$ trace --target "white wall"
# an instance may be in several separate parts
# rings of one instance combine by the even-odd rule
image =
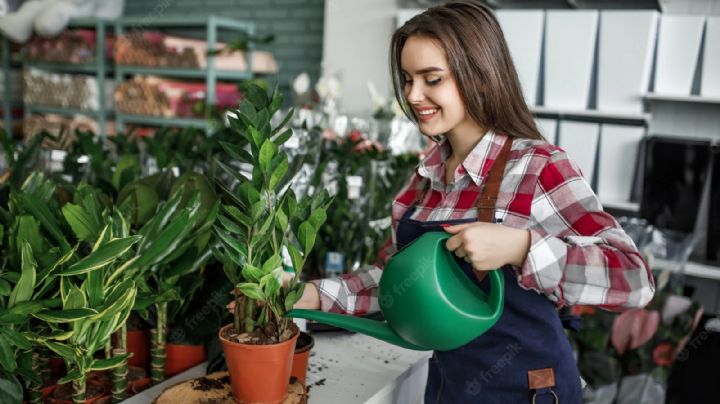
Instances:
[[[325,17],[322,70],[323,74],[333,74],[339,77],[343,85],[341,111],[351,114],[367,114],[375,110],[367,89],[367,80],[372,81],[380,94],[389,98],[392,94],[392,87],[389,70],[389,51],[390,39],[394,31],[396,17],[398,9],[394,0],[325,0]]]

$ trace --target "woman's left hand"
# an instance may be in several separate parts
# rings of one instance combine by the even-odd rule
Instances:
[[[463,258],[472,265],[475,270],[484,271],[496,269],[508,264],[519,267],[523,265],[528,253],[530,245],[530,234],[528,230],[521,230],[498,224],[477,222],[444,227],[447,232],[454,235],[447,240],[446,246],[457,256]]]

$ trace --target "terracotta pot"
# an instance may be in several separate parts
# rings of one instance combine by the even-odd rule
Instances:
[[[128,384],[130,390],[129,394],[135,395],[147,389],[152,386],[152,380],[148,377],[143,378]]]
[[[50,357],[48,362],[50,370],[51,375],[60,375],[64,376],[67,372],[66,364],[63,359],[56,357]]]
[[[231,384],[234,398],[241,403],[282,403],[287,396],[289,380],[292,368],[292,362],[295,345],[300,332],[295,333],[293,337],[281,343],[270,345],[253,345],[231,342],[223,337],[225,330],[231,328],[232,323],[220,329],[219,333],[231,380]]]
[[[136,366],[129,366],[128,369],[127,381],[126,394],[132,395],[149,387],[151,383],[151,379],[147,375],[147,371],[143,368]]]
[[[166,378],[173,376],[197,365],[205,361],[206,359],[205,349],[204,345],[186,345],[166,343],[165,346],[166,353],[165,374]]]
[[[291,375],[299,380],[304,384],[306,380],[307,369],[308,365],[310,351],[314,345],[314,339],[309,333],[301,332],[298,338],[294,354]]]
[[[56,404],[73,404],[72,395],[72,383],[64,383],[66,384],[52,386],[52,391],[49,397],[45,398],[47,403]],[[86,386],[86,404],[96,403],[99,400],[107,396],[109,393],[108,387],[95,380],[88,379]]]
[[[147,369],[149,365],[150,352],[149,351],[149,338],[147,330],[127,330],[127,351],[133,354],[128,360],[128,365],[141,367]]]

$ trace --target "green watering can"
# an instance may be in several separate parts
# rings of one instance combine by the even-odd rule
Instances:
[[[465,345],[482,334],[496,323],[502,314],[504,302],[504,281],[502,270],[489,271],[491,286],[489,296],[476,286],[461,269],[453,255],[445,246],[450,234],[442,232],[427,232],[397,253],[387,262],[379,283],[379,303],[385,321],[381,321],[315,310],[292,309],[287,316],[312,320],[368,335],[405,348],[417,350],[452,350]]]

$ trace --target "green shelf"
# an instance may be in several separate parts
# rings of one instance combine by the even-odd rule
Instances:
[[[49,106],[45,106],[25,104],[24,107],[25,111],[29,113],[50,114],[54,114],[71,116],[74,115],[83,115],[93,117],[95,117],[100,114],[107,115],[113,112],[111,111],[103,111],[84,109],[69,107]]]
[[[123,66],[117,65],[115,68],[118,75],[131,74],[153,75],[170,77],[191,78],[205,78],[209,73],[207,69],[179,68],[150,67],[128,66]],[[219,79],[226,79],[231,80],[252,78],[252,75],[246,71],[215,70],[215,76]]]
[[[23,64],[27,67],[56,72],[73,73],[96,73],[98,69],[98,65],[94,63],[78,64],[60,63],[38,62],[28,61]],[[105,67],[106,72],[112,72],[112,67],[110,66]]]
[[[116,115],[116,121],[119,123],[131,123],[158,126],[184,128],[188,127],[208,130],[211,126],[211,123],[205,119],[201,118],[169,117],[146,116],[142,115],[134,115],[118,113]]]

